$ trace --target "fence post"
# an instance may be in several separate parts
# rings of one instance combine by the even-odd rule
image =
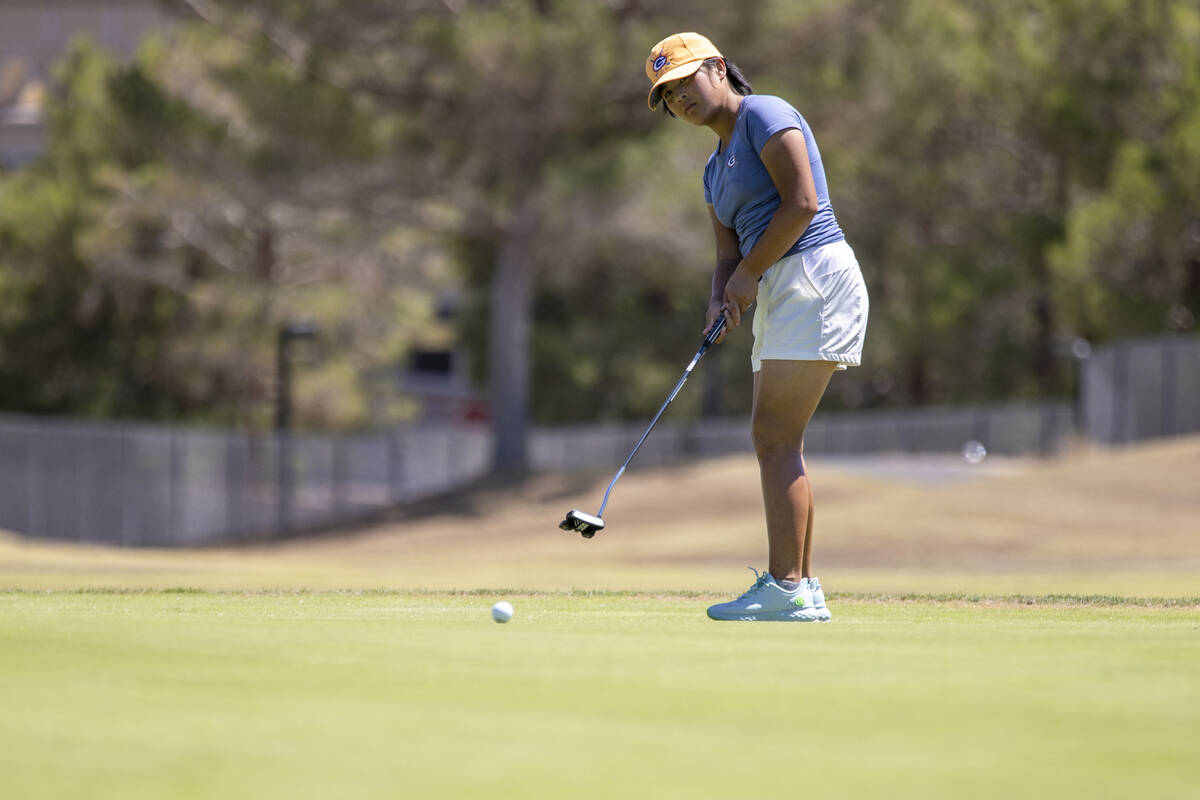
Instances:
[[[402,492],[397,490],[405,480],[405,471],[403,462],[405,451],[401,444],[399,432],[394,429],[389,432],[387,440],[387,465],[388,497],[389,503],[396,503],[402,498]]]
[[[1039,453],[1043,456],[1049,456],[1053,451],[1053,444],[1055,436],[1053,412],[1053,408],[1047,404],[1043,403],[1038,416],[1039,438]]]
[[[1125,444],[1131,439],[1130,400],[1128,390],[1129,350],[1127,346],[1116,345],[1113,352],[1112,439],[1113,444]]]
[[[168,438],[169,464],[168,501],[168,521],[169,526],[168,541],[179,542],[181,538],[182,500],[180,496],[182,477],[181,457],[179,451],[179,442],[176,430],[171,430]]]
[[[277,458],[276,481],[277,507],[276,529],[281,534],[290,533],[292,525],[294,492],[294,477],[292,463],[292,448],[291,435],[288,430],[277,430],[275,437]]]
[[[1073,417],[1071,427],[1071,432],[1078,440],[1089,435],[1086,398],[1086,377],[1088,369],[1088,360],[1091,356],[1092,350],[1090,343],[1085,339],[1079,336],[1072,344],[1072,361],[1074,385],[1072,412]]]
[[[452,485],[461,479],[465,472],[463,464],[462,439],[455,425],[448,425],[448,449],[449,453],[448,462],[449,476],[448,485]]]
[[[1178,356],[1179,348],[1177,339],[1173,338],[1166,342],[1160,352],[1160,360],[1162,371],[1161,397],[1162,404],[1161,411],[1160,434],[1164,436],[1169,436],[1177,434],[1176,406]]]
[[[88,542],[88,529],[86,509],[87,497],[90,493],[88,489],[88,465],[91,448],[83,445],[71,460],[74,470],[75,484],[74,489],[71,493],[74,506],[74,539],[80,543]],[[78,436],[72,437],[71,442],[77,445],[82,441],[87,441],[89,435],[81,432]]]
[[[37,536],[36,508],[37,474],[38,449],[40,438],[35,432],[30,434],[27,430],[26,465],[26,480],[27,484],[26,501],[26,530],[32,536]]]
[[[340,436],[333,436],[332,443],[331,482],[332,486],[332,516],[335,520],[345,510],[347,503],[347,474],[345,444]]]
[[[243,460],[238,458],[238,448],[241,439],[234,433],[228,433],[224,435],[225,447],[225,484],[224,488],[225,510],[225,538],[241,538],[246,531],[246,527],[243,517],[244,496],[249,471],[243,467]]]
[[[133,435],[129,430],[123,430],[119,436],[120,458],[120,478],[119,482],[120,492],[120,530],[119,541],[122,546],[129,546],[130,542],[131,516],[131,505],[129,497],[129,475],[131,458],[129,452],[130,447],[129,440]]]

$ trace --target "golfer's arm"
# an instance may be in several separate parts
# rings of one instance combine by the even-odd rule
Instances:
[[[713,276],[710,304],[723,304],[725,287],[729,279],[741,260],[741,255],[736,232],[720,222],[711,203],[708,208],[714,231],[716,250],[716,266]]]
[[[755,277],[760,277],[794,245],[808,227],[818,210],[818,200],[803,131],[791,128],[774,134],[764,145],[760,156],[780,195],[781,202],[764,232],[741,263],[742,268]]]

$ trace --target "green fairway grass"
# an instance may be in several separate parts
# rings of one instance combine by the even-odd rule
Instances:
[[[0,798],[467,798],[741,798],[761,794],[831,798],[933,797],[1195,798],[1200,778],[1193,733],[1200,727],[1200,601],[1104,597],[830,596],[834,625],[711,623],[703,614],[712,597],[646,593],[376,592],[70,591],[0,591]],[[507,626],[492,623],[488,609],[499,598],[513,601],[517,616]]]

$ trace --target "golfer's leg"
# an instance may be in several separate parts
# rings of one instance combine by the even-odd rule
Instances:
[[[801,465],[806,477],[804,482],[807,488],[807,512],[804,541],[802,556],[802,577],[811,577],[811,553],[813,542],[814,502],[811,481],[807,477],[807,471],[802,456]]]
[[[768,570],[776,580],[798,581],[805,575],[804,560],[812,503],[811,488],[804,470],[803,451],[804,432],[836,367],[833,362],[764,360],[756,379],[752,427],[752,435],[759,463],[767,527],[769,551]]]

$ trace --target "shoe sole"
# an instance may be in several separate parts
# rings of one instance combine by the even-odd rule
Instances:
[[[804,622],[820,622],[825,621],[811,611],[795,609],[755,614],[722,615],[718,616],[709,611],[708,615],[710,619],[717,621],[755,621]]]

